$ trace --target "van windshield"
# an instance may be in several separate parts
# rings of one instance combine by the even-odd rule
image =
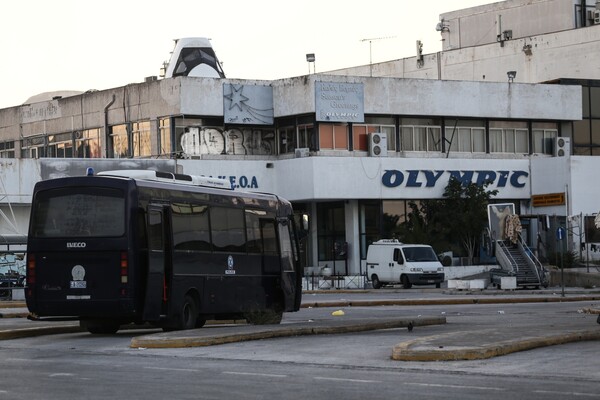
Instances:
[[[405,254],[406,261],[411,262],[424,262],[439,261],[435,253],[431,247],[404,247],[403,250],[404,256]]]

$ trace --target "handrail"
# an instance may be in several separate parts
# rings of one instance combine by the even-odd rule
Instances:
[[[504,260],[506,264],[510,265],[510,272],[515,273],[515,267],[518,273],[518,265],[510,253],[506,248],[504,241],[500,240],[496,240],[496,256],[499,264],[502,268]]]
[[[535,271],[538,281],[541,285],[543,278],[542,280],[541,274],[544,270],[543,266],[539,260],[533,253],[527,245],[519,233],[518,236],[518,245],[521,251],[526,257],[526,259],[530,267]]]

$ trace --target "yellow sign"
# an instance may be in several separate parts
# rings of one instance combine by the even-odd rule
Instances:
[[[536,195],[532,195],[531,200],[532,198],[532,206],[537,207],[549,206],[564,205],[565,203],[565,193],[552,193],[550,194]]]

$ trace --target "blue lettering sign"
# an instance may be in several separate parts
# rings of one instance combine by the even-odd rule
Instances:
[[[386,170],[382,176],[382,184],[387,187],[396,187],[400,186],[403,182],[404,178],[404,176],[400,171],[396,170]]]
[[[404,184],[406,188],[435,187],[438,183],[446,185],[451,178],[457,179],[461,184],[466,186],[470,183],[474,183],[481,186],[487,183],[498,188],[506,187],[508,183],[511,187],[518,188],[522,188],[526,186],[529,175],[527,171],[518,170],[514,171],[470,170],[408,170],[404,171],[396,170],[385,170],[382,176],[381,181],[385,187],[394,188],[402,186]],[[441,179],[443,175],[447,175],[447,179]]]

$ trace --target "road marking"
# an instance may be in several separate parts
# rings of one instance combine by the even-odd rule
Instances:
[[[156,367],[144,367],[145,369],[160,370],[170,371],[189,372],[200,372],[200,370],[196,369],[188,369],[176,368]]]
[[[74,374],[70,373],[52,373],[54,374],[50,374],[49,377],[57,377],[70,376],[74,376]]]
[[[547,394],[551,394],[564,395],[565,397],[572,396],[593,397],[600,398],[600,394],[596,393],[591,393],[571,392],[560,392],[552,391],[536,390],[532,392],[534,393]]]
[[[354,379],[344,378],[323,377],[314,377],[315,380],[319,380],[338,381],[350,382],[363,383],[382,383],[381,381],[369,380]]]
[[[258,376],[267,377],[273,377],[284,378],[288,377],[287,375],[275,374],[256,373],[244,372],[225,371],[221,372],[224,374],[235,375]]]
[[[402,384],[407,385],[419,386],[432,387],[437,387],[450,388],[465,389],[488,390],[504,391],[506,390],[502,388],[490,387],[486,386],[486,387],[475,386],[459,385],[439,384],[425,383],[413,383],[405,382]]]

